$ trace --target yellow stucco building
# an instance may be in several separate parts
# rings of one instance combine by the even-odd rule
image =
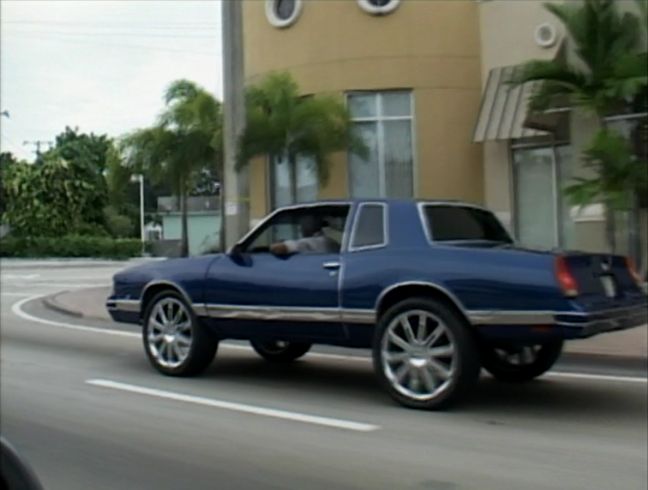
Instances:
[[[483,204],[494,210],[522,243],[533,246],[577,248],[602,251],[607,249],[602,204],[576,210],[565,198],[562,189],[582,173],[579,155],[595,129],[585,115],[565,106],[540,116],[527,113],[528,98],[534,87],[513,88],[505,82],[517,65],[529,60],[574,56],[561,23],[543,7],[543,0],[249,0],[243,3],[246,83],[251,84],[274,71],[287,71],[294,77],[304,95],[331,93],[343,97],[350,111],[355,129],[363,138],[371,152],[366,160],[344,153],[334,155],[330,182],[320,184],[303,160],[292,173],[287,165],[259,157],[252,163],[250,175],[250,212],[254,221],[274,207],[292,202],[326,198],[363,197],[401,197],[462,200]],[[627,233],[620,230],[618,252],[627,252]],[[648,217],[643,212],[640,229],[646,243]],[[634,8],[629,0],[618,0],[622,8]]]
[[[273,71],[287,71],[293,75],[304,94],[335,93],[346,99],[358,130],[370,147],[369,162],[359,162],[345,154],[335,155],[330,181],[314,193],[315,184],[305,172],[297,172],[297,187],[304,189],[304,198],[324,198],[384,196],[460,199],[478,203],[483,201],[482,157],[480,146],[472,144],[472,133],[481,93],[479,23],[477,6],[471,1],[439,1],[331,0],[317,1],[249,1],[244,3],[245,73],[249,84]],[[259,218],[274,204],[285,203],[284,170],[261,158],[252,164],[250,186],[252,219]]]

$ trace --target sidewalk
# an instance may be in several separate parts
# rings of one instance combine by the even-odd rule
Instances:
[[[648,325],[639,327],[624,331],[600,335],[593,338],[567,342],[565,352],[575,354],[642,359],[648,358]],[[44,298],[45,305],[59,312],[79,318],[106,320],[111,320],[105,308],[105,302],[110,293],[110,287],[99,287],[95,288],[63,292]]]
[[[43,267],[51,268],[62,267],[110,267],[114,266],[125,267],[133,266],[152,261],[166,260],[165,258],[151,257],[137,257],[125,260],[117,260],[90,258],[45,258],[41,259],[23,258],[0,258],[0,269]]]

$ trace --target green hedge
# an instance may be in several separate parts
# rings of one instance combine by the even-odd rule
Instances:
[[[23,258],[50,257],[70,257],[127,258],[141,255],[141,241],[136,239],[118,239],[100,236],[85,236],[68,235],[59,237],[4,237],[0,242],[0,257],[19,257]]]

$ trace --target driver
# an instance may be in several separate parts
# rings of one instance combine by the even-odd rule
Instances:
[[[335,253],[338,248],[336,242],[324,234],[322,229],[325,225],[324,221],[320,216],[307,215],[300,218],[300,225],[302,238],[295,240],[288,240],[272,244],[269,249],[273,254],[280,255],[287,255],[297,253]]]

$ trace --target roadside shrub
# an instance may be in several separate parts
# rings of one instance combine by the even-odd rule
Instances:
[[[61,257],[71,258],[80,257],[90,257],[120,259],[139,256],[141,252],[141,242],[136,239],[118,239],[102,236],[89,236],[68,235],[59,237],[18,237],[8,236],[0,239],[0,257],[30,258]]]
[[[134,225],[133,221],[130,217],[120,213],[112,206],[107,206],[104,210],[104,218],[106,227],[112,236],[120,238],[133,237]]]

